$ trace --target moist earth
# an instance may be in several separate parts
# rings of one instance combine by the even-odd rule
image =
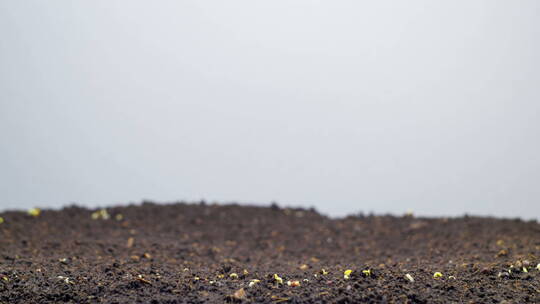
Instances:
[[[27,212],[14,211],[0,213],[3,222],[0,226],[0,303],[292,303],[540,303],[540,229],[536,221],[472,217],[448,218],[421,218],[408,215],[399,217],[361,214],[335,219],[324,216],[311,209],[280,208],[276,205],[265,207],[207,204],[203,202],[195,204],[158,204],[150,203],[94,210],[73,206],[62,209]]]

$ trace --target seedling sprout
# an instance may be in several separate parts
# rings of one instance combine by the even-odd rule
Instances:
[[[111,217],[106,209],[101,209],[97,211],[96,211],[91,214],[91,218],[94,220],[100,219],[105,220],[107,220]]]
[[[279,284],[283,284],[283,279],[276,274],[274,274],[273,277],[275,281]]]
[[[27,212],[30,216],[37,217],[41,214],[41,210],[38,208],[32,208],[27,211]]]

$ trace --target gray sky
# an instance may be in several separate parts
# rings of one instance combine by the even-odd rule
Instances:
[[[161,201],[206,199],[227,202],[266,203],[275,200],[284,205],[314,206],[326,214],[339,215],[361,211],[402,213],[408,210],[424,215],[459,215],[464,213],[513,217],[540,218],[540,1],[252,1],[0,1],[0,208],[57,207],[73,202],[90,206],[137,202],[145,198]]]

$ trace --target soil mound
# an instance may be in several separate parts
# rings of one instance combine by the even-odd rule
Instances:
[[[92,210],[71,206],[59,211],[5,212],[0,214],[3,221],[0,225],[0,303],[250,303],[393,303],[540,303],[540,225],[534,221],[468,217],[445,219],[385,216],[351,216],[340,219],[330,219],[313,210],[229,205],[187,204],[182,203],[165,205],[143,203],[142,205]]]

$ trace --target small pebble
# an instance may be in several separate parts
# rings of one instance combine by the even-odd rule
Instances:
[[[240,289],[236,291],[233,295],[233,298],[237,300],[242,300],[246,298],[246,293],[244,289],[242,288],[240,288]]]
[[[300,286],[300,282],[296,280],[294,281],[287,281],[287,285],[291,287],[296,287]]]

